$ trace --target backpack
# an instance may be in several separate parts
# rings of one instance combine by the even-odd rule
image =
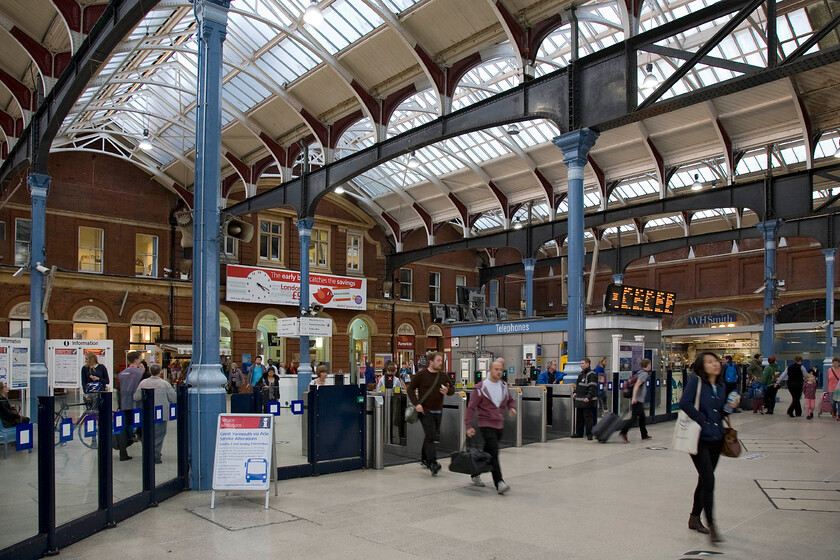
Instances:
[[[727,366],[725,377],[725,383],[736,383],[738,379],[738,375],[737,370],[733,363]]]
[[[634,373],[629,379],[623,382],[621,386],[622,396],[625,398],[632,398],[633,394],[633,390],[638,381],[637,373]]]

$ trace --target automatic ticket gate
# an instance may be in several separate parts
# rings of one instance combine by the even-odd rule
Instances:
[[[546,390],[550,392],[551,405],[550,406],[549,425],[547,429],[547,438],[552,439],[571,436],[574,430],[573,417],[574,411],[572,397],[575,389],[573,385],[559,384],[545,386]]]
[[[547,442],[548,424],[548,412],[549,392],[546,386],[524,386],[517,388],[522,391],[522,402],[518,412],[521,418],[524,443],[543,442]]]
[[[440,434],[440,441],[437,445],[437,453],[441,456],[463,449],[465,438],[464,416],[467,404],[467,394],[462,391],[456,391],[454,395],[444,397]],[[420,421],[406,425],[406,452],[413,456],[420,457],[424,438],[424,433]]]

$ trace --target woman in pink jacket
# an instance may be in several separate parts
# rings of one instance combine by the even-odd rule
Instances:
[[[510,395],[509,387],[502,379],[503,366],[498,361],[491,364],[488,378],[475,385],[465,416],[466,433],[470,438],[475,434],[475,430],[472,426],[473,417],[477,410],[478,424],[484,440],[484,451],[490,454],[492,458],[492,475],[495,488],[499,494],[503,494],[511,488],[503,480],[498,456],[499,450],[499,440],[501,440],[504,424],[504,413],[506,409],[512,418],[517,413],[514,399]],[[480,487],[486,486],[478,474],[471,478],[473,484]]]

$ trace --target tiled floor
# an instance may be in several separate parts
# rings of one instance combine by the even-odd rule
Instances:
[[[837,507],[840,490],[840,424],[829,417],[790,419],[780,404],[774,416],[736,415],[733,422],[749,447],[740,459],[721,458],[716,474],[717,519],[726,541],[717,547],[686,527],[696,475],[688,456],[654,447],[669,447],[672,423],[652,426],[653,439],[643,446],[635,429],[628,445],[612,439],[608,444],[566,439],[502,450],[501,462],[511,492],[501,497],[490,487],[471,487],[468,477],[443,470],[436,479],[416,464],[281,482],[268,510],[263,510],[263,493],[233,493],[217,495],[215,510],[209,510],[209,492],[186,492],[61,552],[61,558],[90,560],[275,558],[396,559],[402,558],[501,559],[701,559],[706,551],[721,559],[802,560],[837,559],[840,555],[840,515]]]

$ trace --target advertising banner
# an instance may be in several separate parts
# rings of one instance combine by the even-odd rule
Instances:
[[[255,490],[268,491],[271,482],[272,454],[272,429],[274,416],[267,414],[219,414],[218,421],[212,489],[216,491],[223,490]]]
[[[116,374],[113,363],[113,340],[91,340],[55,339],[47,341],[47,362],[49,383],[52,388],[62,388],[66,389],[81,388],[81,371],[85,363],[85,355],[89,352],[93,352],[97,357],[98,362],[106,367],[112,384]]]
[[[237,265],[227,265],[226,301],[233,302],[259,303],[300,306],[300,273],[296,271],[262,268]],[[335,308],[359,310],[366,310],[366,279],[310,273],[310,303],[322,305],[326,308]]]
[[[28,389],[29,385],[29,339],[15,338],[0,338],[0,381],[6,383],[10,390]]]

